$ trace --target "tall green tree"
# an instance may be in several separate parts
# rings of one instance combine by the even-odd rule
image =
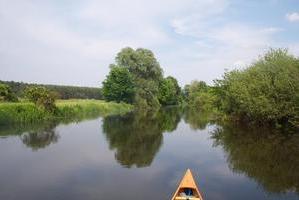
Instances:
[[[111,101],[121,102],[122,101],[128,103],[132,103],[134,99],[135,89],[134,83],[133,81],[133,77],[130,73],[127,68],[115,66],[112,65],[111,68],[110,72],[106,79],[103,83],[103,94],[106,100]]]
[[[149,50],[140,48],[135,50],[128,47],[121,50],[117,55],[115,61],[115,65],[114,63],[112,68],[117,67],[127,69],[132,76],[133,82],[135,87],[134,98],[133,103],[136,105],[137,109],[156,109],[160,107],[160,104],[158,99],[159,85],[160,82],[163,78],[163,72],[160,66],[153,53]],[[124,89],[125,88],[120,88],[119,93]],[[108,94],[106,92],[106,97]]]

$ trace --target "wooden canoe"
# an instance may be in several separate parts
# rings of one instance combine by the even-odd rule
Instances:
[[[202,196],[194,180],[192,173],[190,169],[187,169],[187,170],[178,187],[171,200],[203,200]],[[187,193],[189,194],[186,194]]]

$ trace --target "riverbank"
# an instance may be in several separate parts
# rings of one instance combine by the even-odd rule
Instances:
[[[60,100],[56,102],[57,109],[55,112],[51,113],[39,108],[32,103],[27,102],[11,103],[0,103],[0,125],[31,123],[43,122],[46,121],[60,119],[70,119],[74,120],[99,116],[103,116],[119,114],[123,114],[133,110],[133,106],[128,104],[121,103],[107,102],[100,100],[79,100],[75,99],[73,100]]]

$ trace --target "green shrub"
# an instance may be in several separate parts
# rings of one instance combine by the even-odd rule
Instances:
[[[25,97],[28,98],[28,99],[39,107],[40,107],[46,110],[47,111],[53,112],[56,108],[55,103],[56,98],[56,94],[50,91],[44,87],[38,86],[32,86],[25,89]]]
[[[218,106],[222,110],[227,113],[237,117],[240,119],[247,119],[259,122],[274,122],[277,124],[288,122],[299,127],[299,60],[296,58],[288,54],[287,50],[279,49],[275,50],[271,49],[270,51],[246,69],[242,70],[235,70],[225,74],[222,80],[216,81],[217,85]]]
[[[3,101],[17,102],[18,101],[17,97],[13,93],[11,89],[8,85],[4,84],[1,84],[0,82],[0,102]]]

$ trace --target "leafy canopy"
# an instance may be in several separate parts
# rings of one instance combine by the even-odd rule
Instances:
[[[128,69],[124,68],[125,67],[112,66],[112,67],[109,74],[106,79],[103,83],[103,94],[105,98],[109,101],[115,101],[120,102],[122,101],[128,103],[132,103],[133,101],[135,91],[134,86],[133,78]]]
[[[289,122],[299,126],[299,60],[291,55],[289,55],[287,50],[283,49],[279,49],[275,50],[271,49],[270,51],[246,69],[242,70],[235,70],[225,74],[222,80],[216,81],[217,86],[218,104],[221,109],[227,113],[234,115],[238,117],[252,120],[260,122],[275,122],[279,123]]]
[[[178,84],[176,79],[170,76],[167,77],[160,82],[159,89],[159,93],[158,97],[159,101],[162,105],[175,105],[180,103],[182,99],[181,93],[181,89]]]
[[[180,90],[175,79],[174,78],[167,80],[169,84],[163,80],[163,71],[151,50],[140,48],[135,50],[129,47],[128,47],[121,50],[117,55],[115,59],[115,64],[111,64],[111,71],[115,69],[123,69],[123,71],[127,70],[126,75],[119,73],[111,72],[107,78],[103,83],[104,89],[103,93],[107,100],[113,100],[118,101],[128,94],[129,90],[129,98],[125,98],[126,102],[135,104],[137,109],[155,110],[161,106],[161,104],[172,104],[179,101],[164,97],[164,95],[169,95],[170,91],[165,91],[169,89],[167,85],[172,84],[171,89],[173,89],[172,94],[178,95]],[[162,88],[163,92],[158,91]],[[128,85],[121,82],[129,83]]]

